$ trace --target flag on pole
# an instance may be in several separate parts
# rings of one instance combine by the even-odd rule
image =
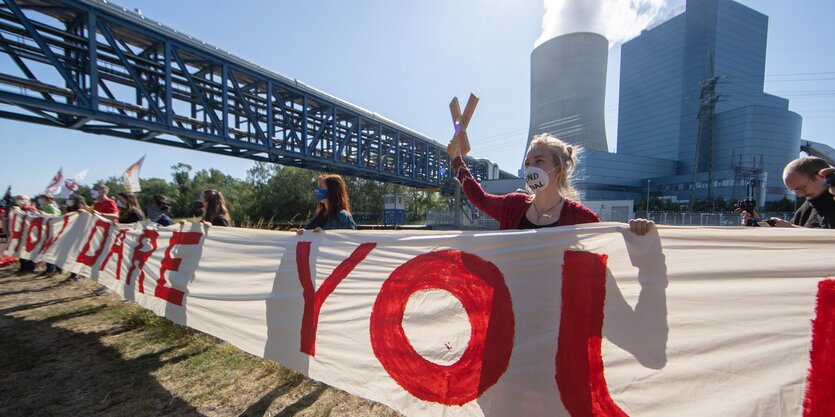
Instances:
[[[64,179],[61,190],[53,196],[57,198],[62,198],[66,199],[75,192],[76,192],[79,186],[81,181],[85,178],[89,170],[90,169],[85,169],[68,177]]]
[[[140,183],[139,178],[141,166],[144,160],[145,156],[144,154],[143,157],[135,163],[128,168],[123,175],[123,180],[124,186],[126,191],[133,193],[141,191]]]
[[[54,196],[60,192],[63,184],[63,180],[62,167],[58,171],[48,185],[46,186],[44,194],[49,194]]]

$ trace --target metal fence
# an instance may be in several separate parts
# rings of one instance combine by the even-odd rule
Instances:
[[[729,212],[715,213],[705,212],[677,212],[635,211],[635,217],[644,218],[652,220],[657,224],[666,225],[689,226],[739,226],[741,223],[739,214]],[[768,218],[775,217],[787,220],[792,219],[792,213],[778,212],[770,212],[768,213],[761,213],[761,218]]]
[[[740,226],[740,215],[731,212],[717,213],[687,212],[681,212],[635,211],[633,217],[649,219],[660,225],[695,226]],[[498,230],[499,226],[497,221],[479,212],[474,219],[468,219],[465,215],[461,216],[461,225],[457,227],[454,213],[450,211],[430,211],[426,217],[426,225],[437,230]],[[792,218],[792,213],[780,212],[761,213],[762,218],[778,217],[788,221]]]
[[[426,217],[426,225],[435,230],[499,230],[499,222],[482,213],[477,211],[473,217],[469,217],[462,213],[460,217],[461,225],[456,225],[456,220],[454,212],[446,210],[440,211],[428,211]]]

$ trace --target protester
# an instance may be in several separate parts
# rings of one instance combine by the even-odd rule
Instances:
[[[108,197],[109,187],[103,184],[97,183],[90,192],[93,199],[93,213],[115,222],[119,220],[119,209],[117,203]]]
[[[89,210],[89,206],[86,203],[84,197],[78,194],[72,194],[64,201],[65,212],[69,213],[77,211],[85,211]]]
[[[32,204],[29,197],[25,195],[18,195],[15,199],[15,205],[25,212],[30,213],[39,213],[38,209]],[[35,271],[36,263],[30,260],[20,259],[19,261],[20,265],[19,272],[30,272]],[[12,231],[10,226],[10,232]]]
[[[37,196],[37,200],[40,211],[42,214],[55,215],[60,215],[61,213],[59,208],[55,204],[53,195],[48,194]]]
[[[210,189],[202,192],[199,197],[198,201],[195,202],[196,207],[202,211],[202,216],[201,221],[209,223],[215,226],[230,226],[231,221],[223,194],[218,189]]]
[[[167,198],[163,195],[153,195],[146,208],[146,214],[147,218],[163,226],[170,226],[173,222],[169,215],[170,205]]]
[[[790,227],[823,228],[831,229],[835,228],[835,196],[833,188],[827,182],[827,177],[835,174],[835,170],[822,158],[814,157],[802,157],[789,162],[784,169],[783,174],[784,183],[789,190],[795,193],[796,197],[803,197],[807,198],[802,206],[796,210],[790,222],[776,217],[770,219],[774,227]],[[753,214],[743,211],[741,215],[741,224],[746,225]]]
[[[11,210],[15,203],[11,193],[11,187],[9,186],[5,194],[4,194],[0,203],[6,211],[6,216],[0,222],[2,228],[5,234],[9,232],[9,224],[8,226],[9,219],[8,214],[10,214]]]
[[[39,196],[37,196],[36,200],[41,213],[44,214],[54,216],[61,214],[60,209],[55,205],[53,196],[47,193]],[[51,273],[60,272],[61,270],[55,264],[46,263],[46,268],[45,273]]]
[[[0,243],[6,243],[6,219],[5,202],[0,201]]]
[[[334,174],[323,174],[318,177],[317,187],[314,191],[314,197],[318,203],[317,207],[310,222],[302,229],[297,230],[297,234],[303,234],[305,230],[311,230],[314,232],[322,232],[323,230],[346,229],[356,229],[356,225],[350,211],[350,204],[346,186],[341,176]]]
[[[18,195],[15,199],[15,205],[25,212],[34,213],[40,213],[36,206],[32,204],[30,198],[26,195]]]
[[[8,239],[7,232],[7,214],[6,209],[7,205],[5,200],[0,200],[0,247],[2,247],[1,244],[6,243]],[[8,257],[4,256],[0,252],[0,267],[4,267],[10,265],[15,262],[18,261],[18,257]]]
[[[121,192],[117,194],[117,205],[119,208],[119,217],[118,222],[127,224],[139,222],[143,220],[145,216],[140,207],[135,195],[133,193]]]
[[[453,169],[467,198],[479,209],[498,221],[501,230],[516,229],[531,229],[599,222],[598,215],[577,201],[577,193],[573,186],[571,177],[577,164],[579,148],[547,134],[534,136],[525,157],[525,174],[527,186],[533,195],[515,192],[504,195],[497,195],[486,193],[474,178],[460,155],[455,157],[452,162]],[[629,223],[631,231],[639,235],[647,234],[654,226],[654,222],[643,219],[631,219]]]
[[[70,213],[78,211],[88,211],[89,207],[86,203],[84,197],[76,193],[74,193],[67,198],[64,203],[65,211],[66,213]],[[77,274],[72,272],[69,279],[77,279]]]

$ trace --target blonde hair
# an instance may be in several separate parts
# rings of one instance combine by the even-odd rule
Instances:
[[[576,145],[569,144],[549,134],[545,133],[536,135],[531,140],[528,151],[532,148],[539,145],[544,145],[548,147],[553,159],[554,164],[559,166],[561,170],[561,174],[558,179],[556,185],[561,195],[566,198],[578,201],[580,197],[578,192],[574,187],[571,178],[577,165],[582,148]]]

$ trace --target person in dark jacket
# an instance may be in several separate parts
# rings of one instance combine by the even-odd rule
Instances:
[[[826,228],[831,229],[835,228],[835,196],[826,182],[827,176],[832,175],[833,170],[824,159],[816,157],[807,157],[794,160],[785,167],[783,176],[785,185],[799,197],[804,197],[808,200],[795,212],[790,224],[796,227],[819,228]]]
[[[151,199],[146,207],[146,214],[147,218],[163,226],[170,226],[173,222],[169,214],[170,208],[170,204],[167,198],[163,195],[155,194]]]
[[[145,217],[134,194],[125,192],[119,192],[116,201],[119,208],[119,214],[118,223],[134,223],[142,221]]]
[[[805,197],[806,201],[795,212],[790,222],[773,216],[769,223],[777,227],[798,227],[835,229],[835,187],[827,183],[827,179],[835,184],[835,168],[830,167],[824,159],[816,157],[802,157],[789,162],[783,170],[783,179],[786,187],[798,197]],[[742,212],[742,224],[745,225],[751,215],[746,212]]]
[[[231,221],[223,194],[218,189],[209,189],[201,193],[198,200],[194,203],[203,213],[201,221],[209,223],[215,226],[222,226],[226,227],[231,225]]]
[[[67,198],[64,203],[64,209],[65,213],[68,213],[78,211],[89,211],[90,209],[86,202],[85,198],[83,196],[74,193]]]

